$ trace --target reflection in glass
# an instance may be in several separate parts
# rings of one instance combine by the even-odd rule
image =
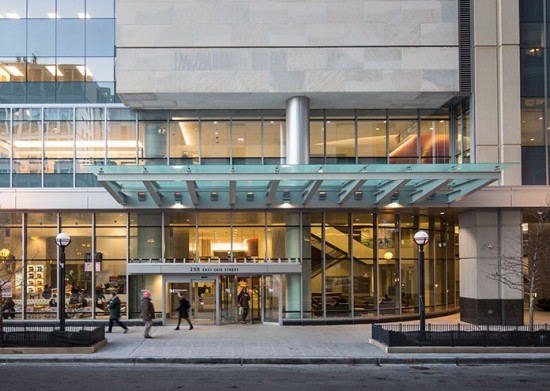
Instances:
[[[86,35],[85,50],[86,56],[114,56],[115,40],[115,19],[101,19],[97,20],[91,19],[86,21]]]
[[[85,23],[83,19],[58,19],[56,26],[56,50],[58,56],[85,56]]]
[[[39,18],[48,19],[46,18],[55,19],[56,17],[56,0],[27,0],[28,4],[28,18]]]
[[[136,130],[135,122],[131,121],[107,121],[107,152],[108,164],[136,164],[136,149],[137,147]],[[139,148],[143,149],[143,144],[139,144]]]
[[[55,56],[55,45],[56,41],[55,36],[55,19],[37,19],[28,21],[28,40],[27,44],[28,46],[27,51],[30,62],[36,62],[36,57],[47,56]],[[55,60],[51,63],[55,64]],[[44,63],[44,60],[39,62]]]
[[[0,19],[0,56],[19,56],[18,58],[26,56],[26,40],[27,36],[26,25],[26,21],[21,19]]]
[[[58,18],[84,18],[84,13],[85,9],[84,4],[84,0],[57,0],[57,8]],[[89,2],[93,4],[93,1]]]

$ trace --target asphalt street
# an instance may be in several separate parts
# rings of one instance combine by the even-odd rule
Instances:
[[[56,364],[45,362],[41,364],[26,365],[7,363],[0,366],[0,378],[6,390],[48,391],[107,390],[193,390],[208,391],[231,390],[290,390],[311,391],[334,390],[443,390],[447,391],[464,390],[548,390],[550,382],[550,365],[478,365],[468,366],[446,365],[297,365],[170,365],[147,364],[129,365],[92,363]]]

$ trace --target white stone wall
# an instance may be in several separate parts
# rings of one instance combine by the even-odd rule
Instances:
[[[188,94],[207,93],[227,93],[246,94],[256,100],[266,93],[280,93],[284,96],[335,93],[392,92],[445,93],[458,91],[458,29],[456,0],[431,0],[417,1],[405,0],[281,1],[277,0],[259,1],[207,0],[203,1],[161,0],[118,0],[117,5],[117,90],[126,103],[137,107],[188,106],[198,103]],[[417,99],[414,94],[405,99]]]

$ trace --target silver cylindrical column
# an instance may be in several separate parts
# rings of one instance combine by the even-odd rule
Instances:
[[[309,98],[302,96],[289,98],[286,102],[286,164],[309,164],[310,157],[309,142]]]

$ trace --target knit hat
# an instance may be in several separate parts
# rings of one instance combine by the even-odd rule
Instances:
[[[149,291],[145,291],[143,294],[144,297],[146,298],[150,298],[151,295]]]

